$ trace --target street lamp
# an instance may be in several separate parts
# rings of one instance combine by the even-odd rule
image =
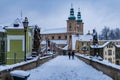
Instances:
[[[24,34],[25,38],[23,39],[25,40],[24,47],[25,45],[24,50],[24,61],[26,61],[26,33],[28,25],[29,21],[28,23],[28,18],[26,16],[23,22],[24,30]]]
[[[46,53],[47,55],[48,45],[48,37],[46,35]]]

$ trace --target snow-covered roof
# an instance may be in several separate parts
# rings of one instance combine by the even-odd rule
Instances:
[[[65,28],[56,28],[44,29],[41,30],[41,34],[48,34],[61,33],[66,33],[67,31],[68,30],[64,27]]]
[[[13,76],[14,76],[22,78],[28,77],[30,74],[30,73],[25,71],[19,70],[15,70],[9,73]]]
[[[19,18],[15,19],[14,22],[10,25],[5,27],[5,29],[19,29],[17,30],[21,29],[24,29],[23,22],[22,24],[23,20],[21,17],[21,19]],[[28,24],[29,28],[30,29],[31,29],[35,27],[35,25],[31,25],[29,26]],[[15,25],[16,25],[16,26],[15,27]]]
[[[22,22],[23,20],[18,18],[14,20],[14,22],[9,26],[5,28],[7,29],[24,29]],[[14,24],[18,24],[18,26],[16,27],[14,27]]]
[[[89,47],[94,48],[102,48],[109,44],[111,42],[106,42],[102,45],[92,45]]]
[[[68,50],[68,45],[67,45],[63,48],[61,49],[65,50]]]
[[[92,35],[79,35],[79,41],[90,41],[94,38],[93,37]]]
[[[92,35],[72,35],[72,50],[75,50],[75,45],[77,40],[82,41],[91,41],[92,39]]]
[[[108,41],[113,42],[120,41],[120,39],[116,39],[118,40],[98,40],[101,41],[105,41],[103,42]]]
[[[58,44],[67,44],[67,40],[49,40],[52,42]],[[46,40],[44,40],[40,43],[42,44],[46,44]]]
[[[0,32],[5,32],[5,28],[4,30],[2,26],[0,26]]]
[[[120,45],[114,45],[118,48],[120,48]]]

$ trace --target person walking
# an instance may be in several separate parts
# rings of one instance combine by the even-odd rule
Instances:
[[[72,51],[72,59],[74,59],[74,55],[75,55],[74,51]]]
[[[69,58],[70,60],[71,55],[70,50],[68,53]]]

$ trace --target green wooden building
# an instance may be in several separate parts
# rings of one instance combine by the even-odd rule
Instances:
[[[22,19],[17,18],[10,26],[5,27],[5,28],[7,32],[7,64],[11,64],[19,62],[24,61],[24,59],[25,53],[24,55],[25,49],[25,42],[24,29],[23,25],[22,21],[23,23]],[[32,48],[32,34],[33,28],[32,26],[28,26],[27,28],[26,37],[26,57],[27,57],[31,56]]]

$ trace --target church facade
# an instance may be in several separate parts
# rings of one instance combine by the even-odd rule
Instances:
[[[81,14],[80,9],[77,14],[77,19],[74,14],[74,9],[75,8],[71,7],[70,12],[70,16],[69,16],[67,21],[65,22],[67,22],[67,26],[63,28],[58,28],[54,29],[56,28],[52,29],[48,29],[41,31],[41,38],[42,40],[41,45],[45,45],[46,44],[46,40],[48,39],[52,42],[56,43],[56,45],[60,48],[64,48],[62,47],[68,46],[67,49],[69,50],[73,50],[72,47],[72,35],[77,35],[75,34],[79,35],[83,35],[84,24],[81,18]]]

